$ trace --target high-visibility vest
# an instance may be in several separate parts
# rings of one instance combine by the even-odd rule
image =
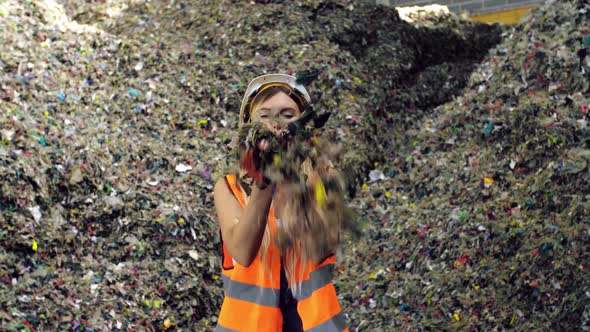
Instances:
[[[280,252],[272,239],[266,254],[266,263],[264,267],[260,255],[256,257],[249,267],[245,267],[234,261],[222,240],[223,259],[222,270],[222,275],[224,291],[224,299],[218,319],[216,331],[220,332],[239,331],[249,332],[253,331],[274,332],[281,332],[283,320],[279,305],[281,260]],[[304,331],[317,332],[334,332],[349,331],[345,326],[345,320],[338,301],[335,288],[332,282],[335,262],[335,256],[331,255],[318,266],[309,260],[303,268],[301,262],[296,262],[298,290],[293,294],[297,302],[297,310],[301,319]],[[242,208],[246,207],[246,196],[237,183],[237,176],[229,175],[224,178]],[[267,222],[270,231],[271,239],[275,238],[277,230],[277,222],[272,207],[269,211]]]

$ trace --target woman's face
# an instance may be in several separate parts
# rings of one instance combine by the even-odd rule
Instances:
[[[264,124],[271,132],[277,132],[286,127],[287,124],[296,120],[300,117],[301,111],[296,102],[283,92],[279,92],[267,100],[257,106],[254,112],[252,119],[253,122],[258,122]]]

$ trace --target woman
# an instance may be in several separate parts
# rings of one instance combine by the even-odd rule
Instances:
[[[337,228],[325,240],[328,245],[313,249],[314,254],[307,258],[301,248],[280,249],[277,240],[277,229],[285,212],[286,200],[280,189],[258,174],[245,175],[242,169],[239,174],[230,174],[219,180],[214,187],[214,201],[220,224],[223,252],[222,274],[225,298],[220,312],[216,331],[347,331],[332,280],[335,261],[334,251],[339,239]],[[258,122],[277,135],[283,135],[287,125],[297,120],[311,102],[308,92],[291,75],[273,74],[256,77],[249,85],[243,100],[240,112],[240,125],[251,122]],[[266,141],[258,142],[258,150],[264,151],[268,145]]]

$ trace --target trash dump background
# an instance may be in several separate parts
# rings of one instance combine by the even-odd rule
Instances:
[[[400,19],[395,10],[365,1],[195,1],[139,1],[57,2],[53,0],[2,0],[0,6],[0,329],[49,331],[212,330],[222,300],[218,228],[210,191],[229,162],[229,142],[235,133],[239,103],[249,79],[266,72],[320,73],[309,89],[319,109],[334,111],[326,130],[348,148],[338,165],[350,179],[349,196],[364,230],[363,238],[344,242],[335,282],[350,327],[359,331],[426,330],[584,330],[590,325],[589,136],[587,125],[590,70],[590,5],[584,1],[549,2],[513,29],[471,23],[453,15],[416,15],[410,24]]]

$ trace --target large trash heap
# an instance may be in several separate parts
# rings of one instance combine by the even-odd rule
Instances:
[[[512,29],[476,24],[452,15],[419,15],[411,23],[401,20],[394,9],[375,5],[370,1],[319,0],[303,1],[92,1],[2,0],[0,6],[0,330],[51,331],[212,330],[222,300],[218,227],[212,201],[212,186],[233,161],[229,144],[236,132],[239,103],[250,78],[272,72],[320,74],[309,88],[318,109],[334,112],[325,131],[345,144],[346,151],[338,164],[348,177],[350,201],[364,230],[361,240],[349,239],[343,244],[335,281],[349,325],[354,331],[441,330],[580,330],[590,325],[590,159],[588,123],[590,87],[590,5],[585,0],[550,2]]]

